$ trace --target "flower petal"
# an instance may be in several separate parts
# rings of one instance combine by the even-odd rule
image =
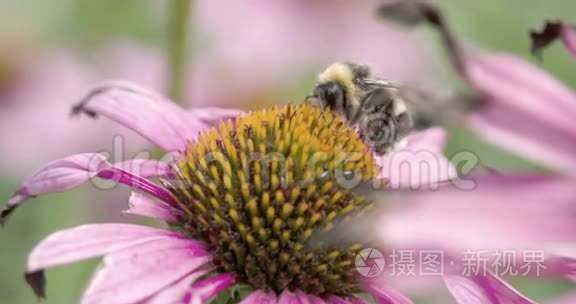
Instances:
[[[129,186],[134,189],[140,190],[149,194],[175,207],[176,202],[171,193],[167,190],[163,188],[158,186],[146,179],[119,168],[110,167],[100,170],[96,175],[101,178],[115,181]]]
[[[377,302],[381,304],[409,304],[413,303],[411,300],[401,293],[395,290],[391,289],[387,287],[382,284],[370,284],[364,288],[366,291],[373,295]]]
[[[0,212],[0,224],[4,223],[9,215],[24,201],[35,196],[55,192],[59,192],[71,189],[84,183],[92,178],[101,170],[111,166],[102,155],[95,153],[75,154],[74,155],[48,163],[21,184],[16,192],[9,200]]]
[[[445,145],[447,136],[446,131],[441,128],[432,128],[425,131],[414,133],[406,138],[406,146],[402,149],[394,151],[378,159],[378,162],[382,169],[380,177],[385,178],[389,180],[389,185],[394,188],[420,188],[457,177],[457,171],[447,158],[445,158],[442,151]]]
[[[142,302],[141,304],[178,304],[182,303],[184,298],[186,294],[189,290],[191,285],[197,281],[200,277],[207,274],[211,269],[211,267],[204,267],[191,273],[172,285],[162,290],[150,298]]]
[[[481,113],[472,116],[469,120],[469,125],[475,132],[483,137],[486,141],[513,152],[533,161],[539,162],[564,173],[574,175],[576,171],[576,157],[573,155],[576,150],[576,140],[570,140],[574,135],[557,129],[530,116],[501,105],[484,109]]]
[[[278,304],[299,304],[308,303],[308,299],[305,297],[303,298],[301,294],[295,293],[292,292],[287,289],[285,289],[280,296],[278,300]]]
[[[59,231],[51,235],[45,239],[33,249],[28,258],[27,267],[27,278],[33,281],[43,280],[43,269],[95,257],[119,250],[132,247],[144,243],[160,239],[183,237],[179,233],[161,229],[152,228],[144,226],[125,224],[95,224],[93,225],[85,225],[66,230]],[[43,288],[37,289],[32,282],[31,284],[37,294],[43,296]]]
[[[122,162],[113,164],[114,167],[123,169],[134,174],[135,175],[146,178],[157,177],[161,177],[166,176],[169,171],[170,173],[170,165],[164,162],[155,160],[145,159],[133,159],[126,161]]]
[[[228,273],[222,273],[203,280],[193,285],[185,298],[185,303],[187,303],[194,299],[194,296],[199,296],[202,302],[207,302],[220,293],[225,290],[232,286],[236,283],[236,278],[234,274]],[[186,300],[188,298],[188,302]]]
[[[101,115],[119,123],[141,135],[168,152],[179,151],[185,148],[187,141],[194,140],[199,132],[205,125],[199,120],[190,119],[180,107],[157,94],[133,84],[124,82],[108,82],[97,87],[85,98],[73,108],[73,114],[85,113],[92,117]]]
[[[27,272],[33,272],[41,270],[46,268],[78,261],[102,255],[151,241],[162,239],[180,238],[184,236],[177,232],[161,229],[129,224],[94,224],[90,225],[84,225],[54,233],[45,239],[33,249],[29,256],[28,261]]]
[[[574,244],[576,224],[576,208],[573,203],[576,192],[573,179],[554,176],[530,175],[515,174],[498,176],[492,175],[477,177],[473,181],[476,186],[472,193],[469,188],[463,189],[457,184],[440,188],[435,191],[415,191],[392,199],[403,203],[391,205],[389,201],[382,213],[385,219],[381,218],[374,221],[387,245],[397,248],[409,248],[425,246],[436,248],[448,248],[460,253],[470,248],[507,249],[538,248],[545,251],[556,248],[562,244]],[[375,201],[384,200],[375,194]]]
[[[322,304],[326,303],[322,298],[312,295],[307,295],[308,299],[310,304]]]
[[[573,174],[576,161],[566,156],[573,150],[576,136],[576,127],[573,122],[573,118],[576,114],[576,93],[571,90],[550,75],[522,59],[509,55],[488,55],[466,54],[466,71],[465,76],[472,85],[488,98],[484,109],[471,118],[471,127],[480,133],[486,140],[537,161],[541,161],[560,170]],[[529,134],[536,130],[537,134]]]
[[[203,266],[210,260],[210,256],[200,243],[189,239],[170,238],[144,243],[138,246],[111,253],[104,258],[103,265],[92,280],[82,299],[82,304],[105,303],[134,303],[145,299],[157,293],[163,289]]]
[[[565,46],[572,54],[572,55],[576,56],[576,26],[572,25],[565,25],[562,30],[562,40]]]
[[[532,53],[540,58],[542,50],[548,46],[551,43],[559,38],[561,39],[567,49],[572,55],[576,56],[576,26],[558,21],[547,21],[541,30],[534,30],[529,33],[532,41]]]
[[[132,214],[158,219],[163,220],[168,222],[172,222],[176,221],[176,216],[180,211],[174,208],[169,205],[162,202],[155,201],[143,195],[136,192],[132,192],[129,201],[129,209],[123,212],[128,214]]]
[[[276,304],[277,302],[277,298],[275,292],[270,292],[268,293],[264,291],[259,289],[259,290],[254,291],[251,293],[238,304]]]
[[[546,302],[546,304],[571,304],[576,303],[576,293],[570,293],[557,298],[555,298]]]
[[[520,294],[509,285],[492,274],[468,277],[457,275],[444,275],[444,281],[449,291],[458,303],[467,304],[486,304],[490,303],[497,304],[501,303],[524,304],[535,303]]]

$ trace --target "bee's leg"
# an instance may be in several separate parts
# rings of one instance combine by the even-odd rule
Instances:
[[[310,95],[305,98],[305,101],[310,103],[320,108],[321,113],[320,117],[325,119],[325,114],[324,116],[325,111],[325,107],[323,103],[319,101],[319,100],[316,96],[312,95]]]

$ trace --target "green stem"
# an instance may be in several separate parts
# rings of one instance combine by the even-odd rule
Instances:
[[[185,97],[186,75],[188,63],[189,42],[190,38],[189,25],[189,19],[191,12],[192,4],[192,0],[171,0],[168,15],[168,30],[167,53],[169,67],[168,84],[168,93],[171,99],[177,103],[183,103]]]

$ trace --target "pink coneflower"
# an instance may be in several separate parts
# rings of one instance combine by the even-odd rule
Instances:
[[[231,300],[253,303],[337,303],[365,302],[356,296],[362,292],[370,293],[379,303],[412,303],[409,299],[381,280],[362,280],[354,269],[354,259],[363,244],[311,247],[306,243],[314,233],[328,229],[336,218],[371,207],[370,201],[339,185],[338,173],[360,173],[360,180],[369,181],[379,175],[376,159],[355,131],[334,115],[307,104],[290,105],[252,112],[223,122],[216,128],[199,133],[207,125],[203,119],[215,120],[230,117],[227,111],[215,109],[208,113],[201,110],[184,111],[162,97],[139,88],[113,85],[94,90],[85,101],[75,107],[75,112],[108,117],[139,133],[166,151],[176,151],[176,162],[170,166],[162,162],[134,160],[128,171],[111,164],[98,154],[74,155],[48,164],[23,183],[0,214],[3,220],[25,200],[38,195],[67,190],[96,177],[126,184],[139,191],[131,196],[129,213],[166,221],[170,228],[164,229],[124,224],[92,224],[57,232],[40,243],[29,256],[26,278],[38,295],[44,296],[44,269],[93,257],[104,256],[104,261],[83,296],[82,303],[204,303],[237,284],[247,285],[251,291],[243,300],[231,294]],[[485,227],[502,233],[495,244],[508,243],[516,248],[526,245],[563,244],[572,238],[573,218],[564,213],[566,185],[560,180],[531,180],[531,189],[557,189],[555,199],[545,210],[534,204],[540,197],[528,193],[519,197],[514,191],[522,179],[503,179],[487,183],[477,192],[466,193],[449,187],[428,199],[424,192],[414,196],[416,202],[389,214],[390,227],[382,226],[372,233],[378,238],[394,233],[391,244],[440,244],[449,248],[460,239],[471,245],[492,246],[492,242],[478,234]],[[448,288],[460,303],[469,303],[473,299],[480,303],[532,303],[491,273],[469,276],[454,272],[444,276]],[[466,211],[461,209],[459,221],[465,221],[480,215],[473,228],[456,233],[451,229],[448,212],[460,200],[466,200]],[[537,233],[524,233],[503,221],[512,209],[518,218],[515,227],[526,227],[541,219],[545,220]],[[431,140],[412,140],[422,146],[431,147],[445,140],[438,129],[431,131]],[[512,203],[493,223],[490,214],[497,213],[502,198],[509,198]],[[420,222],[420,228],[403,231],[401,218]],[[144,177],[162,177],[161,187]],[[549,218],[545,215],[554,216],[554,224],[547,225]],[[437,182],[436,175],[424,182]]]
[[[467,121],[469,127],[482,136],[487,142],[495,144],[526,158],[543,164],[565,174],[573,176],[576,169],[576,128],[573,120],[576,115],[576,93],[547,72],[513,54],[486,52],[464,47],[451,30],[440,10],[431,4],[420,1],[408,1],[392,6],[383,6],[382,11],[385,16],[395,18],[411,25],[422,23],[428,23],[438,30],[442,38],[442,42],[451,61],[462,78],[483,97],[484,107],[469,117]],[[566,42],[574,40],[574,27],[567,24],[549,24],[540,35],[551,35],[550,31],[555,30],[562,34]],[[542,42],[538,42],[538,46],[544,46]]]

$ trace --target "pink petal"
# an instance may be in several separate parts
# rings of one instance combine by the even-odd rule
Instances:
[[[174,198],[171,193],[167,190],[163,188],[158,186],[146,179],[135,175],[125,170],[120,169],[112,167],[103,169],[98,172],[97,176],[101,178],[111,180],[130,186],[131,188],[139,190],[147,193],[173,206],[176,206],[176,202]]]
[[[435,191],[426,191],[407,193],[403,200],[401,196],[393,199],[403,204],[388,205],[382,210],[384,218],[380,218],[379,231],[383,233],[381,237],[386,244],[396,248],[420,248],[428,245],[434,248],[448,248],[457,252],[463,252],[468,248],[512,249],[537,248],[544,250],[558,247],[562,244],[573,244],[576,239],[576,214],[574,204],[576,192],[573,179],[551,176],[525,175],[510,175],[478,177],[474,181],[476,188],[472,191],[459,188],[458,185],[443,187]]]
[[[312,295],[307,295],[308,299],[310,304],[322,304],[326,303],[322,298]]]
[[[469,54],[466,63],[466,74],[472,84],[481,92],[492,98],[491,104],[496,103],[506,105],[526,114],[539,119],[568,132],[576,135],[576,127],[571,119],[576,113],[576,94],[561,82],[548,73],[516,56],[500,54],[490,55]]]
[[[78,154],[54,161],[47,164],[22,183],[16,192],[9,200],[0,213],[0,223],[4,223],[9,215],[24,201],[35,196],[55,192],[59,192],[71,189],[84,183],[92,178],[101,170],[111,166],[102,155],[95,153],[88,153],[84,154]]]
[[[123,212],[129,214],[133,214],[163,220],[169,222],[176,222],[176,214],[180,213],[180,211],[163,202],[155,201],[143,195],[136,192],[132,192],[129,201],[129,209]]]
[[[308,303],[308,299],[304,298],[300,295],[292,292],[287,289],[285,289],[280,296],[278,300],[278,304],[295,304]]]
[[[256,290],[248,295],[245,299],[244,299],[238,304],[273,304],[277,303],[277,298],[275,292],[266,293],[265,291],[261,290]]]
[[[373,295],[377,302],[381,304],[409,304],[413,303],[412,301],[401,293],[397,291],[387,287],[382,284],[371,284],[363,288],[368,292]]]
[[[210,256],[199,243],[189,239],[170,238],[144,243],[138,246],[111,253],[104,258],[103,266],[94,276],[82,299],[82,304],[103,303],[135,303],[143,300],[155,294],[209,262]]]
[[[443,181],[455,178],[457,176],[457,172],[449,160],[444,157],[442,153],[447,137],[446,131],[441,128],[432,128],[425,131],[412,134],[406,138],[407,143],[404,148],[394,151],[380,158],[378,162],[382,169],[380,177],[389,179],[390,186],[394,188],[420,188],[434,184]]]
[[[121,169],[115,168],[101,155],[97,153],[86,153],[84,154],[78,154],[54,161],[46,165],[22,183],[16,192],[8,201],[0,212],[0,224],[3,224],[11,213],[25,201],[38,195],[40,195],[68,190],[78,186],[88,181],[96,176],[105,179],[111,180],[125,184],[131,187],[145,192],[165,202],[175,205],[174,199],[170,192],[154,184],[146,179]],[[124,165],[130,164],[135,165],[140,164],[140,168],[152,166],[158,168],[162,168],[161,164],[148,161],[137,160],[132,163],[128,161],[120,164]],[[138,170],[147,173],[151,173],[149,169]],[[133,169],[138,166],[128,166]]]
[[[149,242],[162,239],[182,238],[184,236],[177,232],[137,225],[127,224],[94,224],[90,225],[85,225],[57,232],[49,236],[36,246],[29,255],[28,261],[27,272],[33,272],[59,265],[76,262],[82,260],[95,257]]]
[[[572,25],[564,25],[562,28],[562,40],[566,48],[570,51],[572,55],[576,56],[576,26]]]
[[[193,299],[193,295],[199,295],[203,302],[207,302],[214,297],[223,291],[236,284],[236,279],[234,274],[228,273],[224,273],[222,274],[218,274],[209,278],[203,280],[193,285],[187,295],[188,298]]]
[[[549,301],[544,302],[547,304],[571,304],[576,303],[576,293],[571,293],[562,296],[558,298],[555,298]]]
[[[536,67],[516,57],[509,55],[480,55],[470,54],[467,58],[466,75],[471,84],[488,97],[488,103],[485,108],[471,119],[471,127],[478,131],[488,141],[499,145],[534,160],[540,161],[564,171],[572,173],[576,167],[576,161],[572,155],[575,147],[576,129],[573,119],[576,115],[576,93],[571,90],[550,75]]]
[[[210,271],[210,267],[205,267],[195,271],[168,287],[162,290],[158,293],[150,298],[142,302],[141,304],[178,304],[182,303],[184,298],[190,287],[197,279],[206,274]]]
[[[505,282],[493,275],[489,274],[485,276],[466,277],[459,275],[444,275],[444,281],[449,291],[458,303],[467,304],[487,304],[491,303],[496,304],[504,303],[517,304],[521,304],[536,303],[521,295]]]
[[[528,159],[545,164],[562,172],[572,175],[576,172],[576,157],[573,155],[576,150],[576,140],[569,140],[574,136],[537,120],[533,117],[501,105],[489,108],[478,114],[471,117],[469,121],[471,127],[488,142],[494,144],[523,156]]]
[[[155,160],[145,159],[134,159],[118,163],[114,163],[114,167],[123,169],[136,175],[146,178],[157,177],[161,177],[166,176],[167,173],[170,172],[170,165],[164,162]]]
[[[143,136],[166,151],[170,152],[183,150],[187,142],[195,139],[198,133],[205,125],[199,120],[190,119],[180,107],[157,94],[131,83],[115,82],[108,82],[97,87],[81,102],[74,107],[73,113],[85,113],[93,117],[101,115],[119,123]]]

